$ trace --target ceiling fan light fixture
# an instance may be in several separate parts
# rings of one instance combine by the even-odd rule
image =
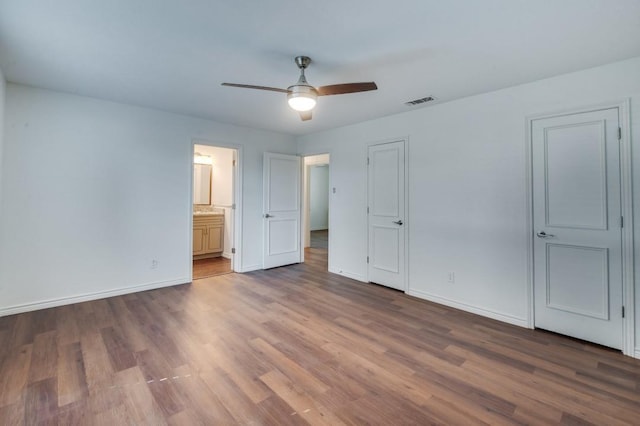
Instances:
[[[316,90],[312,86],[300,85],[296,85],[288,88],[289,92],[287,95],[289,107],[297,111],[303,112],[312,110],[316,104],[317,94]]]

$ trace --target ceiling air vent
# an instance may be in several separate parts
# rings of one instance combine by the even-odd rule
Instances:
[[[431,96],[426,96],[428,97],[425,97],[406,102],[405,105],[409,106],[413,106],[436,100],[435,99],[435,98]]]

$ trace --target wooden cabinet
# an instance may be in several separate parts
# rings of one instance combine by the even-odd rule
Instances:
[[[193,216],[193,255],[195,259],[220,256],[223,252],[224,234],[224,214],[202,214]]]

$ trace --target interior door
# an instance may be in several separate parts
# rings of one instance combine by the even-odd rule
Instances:
[[[370,146],[368,152],[368,281],[402,290],[405,290],[405,191],[405,150],[404,141],[393,142]]]
[[[618,108],[532,120],[532,148],[534,243],[534,300],[535,326],[618,349],[622,348],[622,231],[620,180],[620,156]]]
[[[264,153],[264,234],[263,269],[301,262],[300,235],[300,222],[301,218],[300,193],[301,168],[300,157],[291,155]]]

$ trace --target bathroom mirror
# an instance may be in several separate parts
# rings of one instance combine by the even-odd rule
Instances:
[[[212,165],[208,164],[194,164],[193,189],[193,203],[196,205],[211,205],[211,189]]]

